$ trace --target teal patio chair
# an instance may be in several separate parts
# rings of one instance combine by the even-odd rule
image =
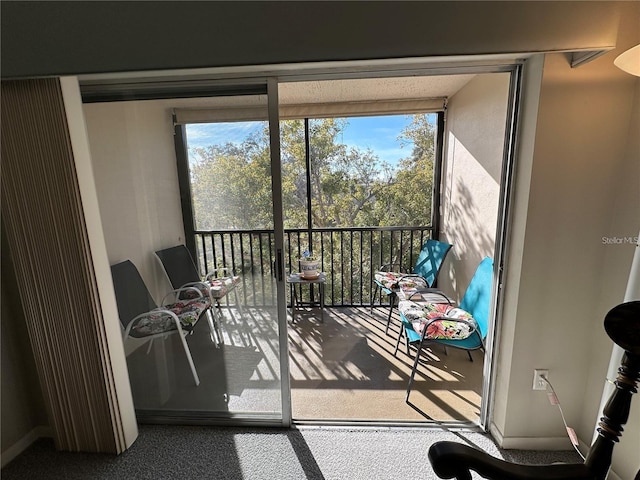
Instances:
[[[430,290],[435,293],[434,287],[445,258],[452,247],[451,244],[429,238],[424,244],[413,268],[412,272],[408,273],[399,264],[384,264],[374,276],[375,287],[371,305],[380,291],[389,297],[389,311],[385,333],[388,333],[393,309],[395,305],[399,289],[404,286],[410,286],[423,291]],[[392,267],[399,267],[398,271],[392,271]]]
[[[466,350],[470,360],[473,361],[470,351],[480,349],[484,351],[484,343],[488,330],[493,272],[493,260],[486,256],[480,263],[476,270],[458,307],[449,304],[417,303],[410,300],[404,300],[400,302],[399,308],[402,324],[402,328],[396,344],[396,354],[403,332],[405,336],[408,355],[410,345],[418,345],[411,374],[407,389],[407,401],[411,389],[423,346],[428,343],[435,343],[444,345],[446,351],[447,346]]]

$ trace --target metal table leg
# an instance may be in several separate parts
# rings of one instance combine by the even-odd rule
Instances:
[[[319,286],[320,303],[321,317],[321,323],[324,323],[324,311],[325,291],[325,284],[326,283],[322,282],[318,284]]]
[[[290,283],[290,287],[291,309],[291,319],[292,323],[295,323],[295,314],[297,299],[297,295],[294,283]]]

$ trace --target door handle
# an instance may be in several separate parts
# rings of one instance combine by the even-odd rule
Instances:
[[[278,282],[283,280],[283,254],[282,249],[277,249],[276,254],[276,270]]]

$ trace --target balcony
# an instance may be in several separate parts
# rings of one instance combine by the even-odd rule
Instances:
[[[432,420],[448,422],[475,422],[479,419],[482,385],[483,357],[476,352],[471,363],[465,352],[436,346],[424,352],[409,403],[404,402],[415,351],[406,352],[403,341],[394,356],[401,321],[394,310],[389,332],[385,333],[389,309],[386,300],[372,297],[372,273],[381,263],[413,264],[421,246],[430,237],[431,227],[318,229],[312,232],[315,248],[327,277],[324,321],[320,322],[319,309],[310,307],[296,312],[296,322],[288,318],[289,359],[293,418],[298,421],[381,422],[422,422]],[[225,347],[213,350],[205,322],[200,322],[188,342],[202,383],[195,389],[187,377],[175,375],[163,389],[149,374],[156,359],[140,350],[129,357],[129,367],[135,402],[139,411],[153,412],[176,409],[193,412],[207,410],[223,417],[233,416],[233,412],[267,411],[280,409],[280,369],[275,284],[270,268],[274,258],[273,232],[267,231],[197,232],[197,243],[202,272],[208,272],[223,267],[232,268],[242,277],[241,298],[243,314],[233,305],[223,307],[222,329]],[[285,236],[287,243],[286,264],[294,271],[299,252],[308,244],[308,231],[287,229]],[[168,343],[175,371],[189,367],[178,365],[184,356],[179,343],[172,340]],[[305,287],[298,293],[305,300],[312,300],[317,291]]]

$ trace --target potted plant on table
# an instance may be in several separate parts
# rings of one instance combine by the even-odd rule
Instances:
[[[309,250],[305,250],[299,260],[300,266],[300,271],[302,278],[313,279],[318,278],[319,274],[318,270],[319,268],[319,262],[312,254]]]

